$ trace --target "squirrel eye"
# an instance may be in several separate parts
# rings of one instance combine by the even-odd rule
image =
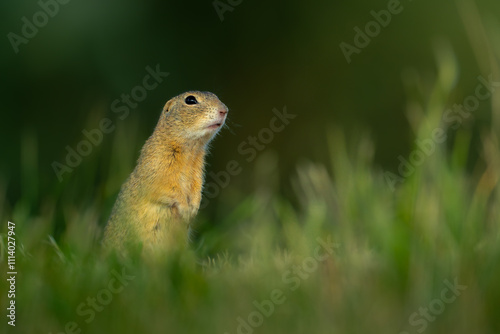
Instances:
[[[197,99],[194,96],[190,95],[185,98],[185,103],[189,105],[193,105],[198,103]]]

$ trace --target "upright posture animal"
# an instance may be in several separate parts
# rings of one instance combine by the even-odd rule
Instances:
[[[199,210],[204,174],[204,162],[208,144],[223,126],[229,109],[211,92],[189,91],[173,98],[165,104],[156,128],[143,147],[135,169],[127,180],[122,186],[106,227],[103,241],[105,248],[123,250],[127,244],[142,244],[143,248],[161,249],[174,247],[187,242],[189,223]]]

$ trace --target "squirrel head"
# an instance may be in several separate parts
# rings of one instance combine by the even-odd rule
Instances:
[[[169,100],[165,105],[158,125],[163,129],[168,130],[168,134],[177,136],[187,140],[200,140],[208,142],[217,134],[224,124],[229,109],[220,101],[216,95],[210,92],[192,91],[188,91]]]

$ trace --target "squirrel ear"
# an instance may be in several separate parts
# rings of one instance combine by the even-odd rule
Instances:
[[[173,101],[173,99],[172,99],[168,101],[163,108],[164,113],[165,112],[169,112],[170,110],[171,105]]]

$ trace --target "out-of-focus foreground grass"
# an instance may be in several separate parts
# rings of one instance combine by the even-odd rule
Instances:
[[[30,161],[37,153],[28,134],[23,149],[24,199],[12,207],[3,206],[3,221],[11,220],[16,223],[16,327],[7,326],[8,319],[3,315],[1,326],[11,333],[197,333],[500,333],[500,289],[500,202],[498,180],[500,169],[500,156],[494,131],[485,131],[481,148],[469,147],[470,133],[461,127],[446,144],[438,144],[409,175],[391,185],[387,173],[376,168],[371,161],[375,149],[370,140],[359,138],[348,140],[335,129],[326,135],[331,147],[331,165],[302,164],[292,178],[295,202],[280,196],[274,191],[276,154],[264,153],[255,164],[255,193],[243,196],[229,186],[221,191],[220,200],[210,204],[219,206],[214,222],[201,214],[198,220],[201,232],[187,252],[169,255],[154,265],[140,257],[126,260],[102,257],[99,253],[99,239],[117,188],[131,169],[140,146],[132,129],[116,133],[111,156],[97,159],[77,178],[73,177],[47,194],[40,194]],[[432,89],[422,98],[409,101],[417,141],[430,139],[433,129],[444,127],[441,118],[457,72],[452,59],[445,57],[439,68],[439,74]],[[481,149],[482,161],[466,173],[469,151]],[[7,273],[6,225],[3,231],[0,271]],[[2,315],[6,312],[8,283],[4,278],[0,282]],[[62,222],[66,229],[54,230],[55,222]],[[101,179],[99,188],[89,187],[97,179]]]

